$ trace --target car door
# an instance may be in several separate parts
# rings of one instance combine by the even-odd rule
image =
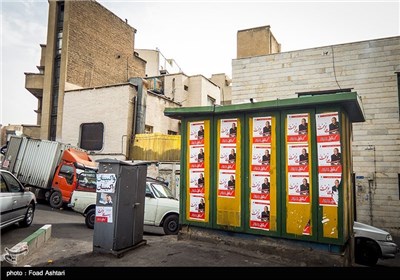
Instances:
[[[12,207],[13,205],[12,194],[8,192],[7,184],[6,183],[1,172],[0,177],[0,186],[1,190],[0,197],[1,220],[1,225],[5,224],[13,218]]]
[[[8,220],[15,219],[22,219],[25,215],[26,210],[27,206],[27,198],[24,194],[24,190],[22,186],[11,174],[3,172],[2,177],[7,187],[8,192],[7,193],[7,203],[11,203],[10,215],[8,215]],[[7,206],[10,207],[10,205]]]
[[[151,183],[147,182],[146,183],[145,206],[144,215],[144,224],[147,225],[154,225],[156,214],[158,202],[158,200],[155,196],[151,189]]]

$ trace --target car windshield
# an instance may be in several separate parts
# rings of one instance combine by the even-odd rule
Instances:
[[[155,183],[151,183],[150,185],[151,185],[155,194],[158,198],[175,198],[169,189],[163,185]]]

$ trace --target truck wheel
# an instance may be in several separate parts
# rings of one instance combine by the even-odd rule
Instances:
[[[24,220],[23,220],[18,224],[23,227],[28,227],[32,224],[34,216],[34,207],[31,203],[28,207],[27,211],[25,215]]]
[[[85,222],[88,228],[92,229],[94,228],[95,216],[95,209],[93,208],[94,209],[90,209],[87,213],[85,218]]]
[[[164,233],[168,235],[173,235],[178,233],[179,229],[179,220],[177,215],[169,215],[164,221],[163,225]]]
[[[56,208],[61,208],[62,204],[63,204],[62,197],[61,193],[58,191],[56,191],[52,193],[50,197],[50,203],[51,207]]]

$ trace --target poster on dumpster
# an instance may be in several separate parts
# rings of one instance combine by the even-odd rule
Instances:
[[[204,144],[204,136],[205,138],[204,131],[204,121],[201,121],[197,122],[191,122],[190,125],[190,135],[189,144],[192,145],[200,145]]]
[[[236,183],[235,170],[220,170],[219,173],[218,192],[218,196],[225,197],[234,198],[235,196],[235,185]]]
[[[336,142],[340,141],[340,132],[338,112],[332,112],[328,113],[316,114],[316,118],[317,138],[317,142],[321,143],[322,142]]]
[[[190,218],[198,220],[204,220],[205,218],[205,210],[206,208],[204,195],[200,194],[190,194],[190,215],[189,213]]]
[[[264,117],[253,118],[253,143],[264,143],[266,144],[271,143],[272,123],[272,117],[268,116]]]
[[[306,144],[288,144],[288,171],[291,172],[308,172],[309,170],[309,151],[308,144],[304,143]]]
[[[318,143],[318,167],[319,173],[342,173],[341,158],[342,158],[341,154],[340,145],[341,147],[340,142],[334,142],[330,143]]]
[[[309,204],[310,202],[310,191],[309,173],[303,173],[299,172],[297,173],[288,173],[289,182],[288,187],[288,199],[289,203]]]
[[[267,232],[270,228],[270,207],[269,202],[264,201],[260,200],[252,200],[251,202],[250,217],[250,228],[257,229],[267,230]]]
[[[189,147],[190,151],[189,167],[192,168],[204,168],[204,157],[206,156],[204,152],[204,145],[192,145]]]
[[[251,177],[251,199],[262,200],[270,200],[270,177],[269,173],[261,172],[252,172]]]
[[[288,114],[287,117],[287,141],[288,143],[299,142],[307,142],[308,140],[309,126],[309,116],[308,112],[303,114]]]
[[[96,208],[95,219],[96,223],[112,223],[113,221],[113,216],[112,218],[113,212],[113,207],[105,206],[96,206]]]
[[[189,170],[190,174],[190,193],[204,193],[205,186],[204,169],[191,169]]]
[[[220,124],[220,143],[222,144],[226,144],[228,143],[232,144],[236,143],[237,133],[237,126],[238,120],[236,119],[221,119]]]
[[[341,178],[341,174],[319,174],[319,205],[330,206],[338,206],[339,196]]]
[[[115,191],[115,187],[117,180],[116,175],[111,173],[102,173],[100,174],[96,174],[96,178],[97,184],[96,191],[99,192],[110,193],[114,193]]]
[[[258,144],[253,144],[252,147],[252,164],[251,169],[252,171],[256,171],[269,172],[270,170],[271,156],[272,158],[271,151],[271,147],[270,145]]]

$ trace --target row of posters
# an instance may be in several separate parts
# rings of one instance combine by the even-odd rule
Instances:
[[[237,131],[238,119],[221,119],[220,122],[219,152],[219,166],[218,189],[218,197],[235,198],[236,176],[236,167],[237,169],[236,161],[237,139]]]
[[[318,153],[318,165],[319,187],[319,205],[324,206],[338,206],[339,198],[339,187],[341,182],[342,170],[342,165],[340,132],[338,112],[329,112],[329,113],[316,114],[317,139]]]
[[[250,205],[250,228],[264,230],[268,231],[270,228],[270,195],[271,185],[270,170],[272,154],[271,140],[272,134],[272,116],[261,117],[253,118],[252,122],[251,153],[250,152],[251,157],[250,176],[251,180]]]
[[[210,155],[206,154],[204,142],[205,125],[204,121],[199,121],[195,122],[189,122],[189,131],[190,135],[189,142],[189,184],[190,206],[190,212],[189,217],[192,219],[203,221],[205,220],[205,213],[206,209],[205,204],[205,185],[207,182],[204,175],[205,162],[205,157]]]

